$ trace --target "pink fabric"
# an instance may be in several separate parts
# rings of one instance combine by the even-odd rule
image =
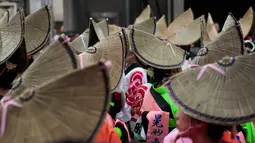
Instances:
[[[128,140],[131,141],[131,137],[130,136],[129,131],[125,123],[117,119],[115,122],[109,114],[106,114],[104,121],[110,125],[110,126],[114,128],[117,123],[118,125],[118,123],[122,125],[126,130],[128,134]]]
[[[180,138],[175,141],[177,142],[174,142],[177,137],[179,133],[179,130],[177,129],[172,130],[164,139],[164,142],[162,143],[173,143],[171,142],[178,143],[193,143],[191,139],[187,138]]]
[[[241,143],[246,143],[245,137],[244,136],[242,132],[240,132],[237,134],[240,138]]]
[[[193,141],[189,138],[182,138],[182,137],[176,140],[176,142],[174,142],[179,133],[179,130],[177,129],[172,130],[164,139],[164,142],[162,143],[193,143]],[[241,143],[246,143],[244,136],[242,132],[240,132],[237,134],[240,138]],[[232,133],[228,132],[229,136],[231,136],[230,134]]]
[[[146,141],[148,143],[158,143],[156,142],[162,143],[165,137],[168,134],[169,114],[168,112],[160,111],[152,111],[148,113],[147,118],[149,122],[147,134]]]
[[[108,114],[106,114],[104,121],[107,123],[112,127],[114,127],[114,121],[110,115]]]
[[[154,99],[154,98],[151,94],[149,89],[148,89],[145,94],[144,99],[144,100],[143,104],[141,108],[142,112],[147,111],[162,111],[160,107],[158,105]]]
[[[115,123],[116,126],[118,123],[122,125],[126,130],[128,134],[128,139],[130,143],[132,141],[130,136],[129,131],[125,123],[117,119]]]

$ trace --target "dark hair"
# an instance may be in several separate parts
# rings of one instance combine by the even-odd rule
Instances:
[[[152,79],[151,78],[151,83],[159,83],[164,82],[164,79],[167,79],[168,81],[168,78],[180,72],[181,72],[181,68],[171,69],[163,69],[153,68],[153,71],[154,75]]]
[[[25,40],[23,40],[22,44],[20,46],[16,51],[7,61],[12,63],[13,64],[17,65],[14,69],[10,69],[10,70],[6,68],[6,62],[1,64],[0,67],[0,74],[2,71],[2,74],[0,76],[0,88],[6,89],[10,89],[11,88],[11,84],[18,74],[20,72],[26,68],[27,62],[27,57],[26,53]]]
[[[154,75],[153,78],[148,76],[147,78],[148,78],[150,83],[156,83],[161,82],[164,78],[172,76],[177,73],[181,72],[181,68],[171,69],[162,69],[154,68],[153,66],[153,71]],[[137,62],[140,66],[141,65],[142,68],[146,69],[151,68],[151,67],[145,64],[136,57]]]
[[[215,141],[219,141],[222,137],[224,132],[228,130],[231,131],[232,127],[230,126],[225,126],[212,124],[208,124],[208,135],[211,139]],[[244,133],[242,128],[239,124],[239,126],[237,126],[237,130],[238,132],[242,131]]]

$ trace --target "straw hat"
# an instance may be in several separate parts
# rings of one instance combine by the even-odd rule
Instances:
[[[168,31],[167,27],[167,23],[165,17],[165,15],[164,15],[157,21],[156,26],[156,30],[155,35],[158,36],[162,37],[166,37],[165,32]]]
[[[169,41],[174,44],[177,45],[183,46],[190,45],[195,42],[198,41],[201,36],[200,21],[202,19],[204,19],[204,15],[202,15],[191,23],[183,27],[177,32],[173,35],[169,37],[168,38]]]
[[[157,23],[157,27],[155,35],[158,36],[165,38],[166,38],[172,43],[176,45],[184,46],[189,45],[195,42],[199,39],[201,35],[200,28],[200,19],[205,17],[203,16],[199,17],[199,18],[194,21],[193,22],[194,16],[192,11],[190,8],[178,17],[170,24],[168,28],[167,27],[165,17],[164,15],[159,19]]]
[[[121,30],[121,27],[118,26],[113,24],[110,24],[108,25],[109,29],[109,35],[112,35],[116,33]]]
[[[191,8],[190,8],[187,10],[179,16],[176,18],[175,18],[173,22],[169,24],[167,34],[169,36],[174,35],[177,31],[178,33],[179,29],[183,29],[181,28],[193,22],[194,20],[194,16],[193,12]]]
[[[27,53],[30,55],[35,53],[42,49],[45,46],[51,31],[51,13],[48,7],[49,6],[45,6],[43,7],[34,13],[29,15],[25,18],[25,37]]]
[[[218,35],[218,33],[215,27],[214,22],[210,13],[208,13],[208,16],[206,28],[208,35],[210,38],[210,39],[214,40]]]
[[[90,20],[92,23],[94,29],[99,40],[101,40],[108,36],[109,34],[108,25],[106,20],[100,21],[102,22],[97,23],[92,19],[94,18],[90,18]]]
[[[95,26],[100,28],[102,31],[104,37],[110,36],[109,35],[109,31],[108,22],[107,24],[108,19],[105,19],[97,23],[96,24]]]
[[[92,46],[96,43],[108,36],[108,29],[107,22],[106,20],[100,21],[102,22],[97,23],[92,19],[94,18],[90,18],[89,28],[85,30],[82,34],[69,44],[71,48],[79,54],[86,51],[87,47]]]
[[[220,33],[219,34],[216,39],[213,40],[204,47],[203,48],[199,50],[198,55],[193,59],[192,63],[197,64],[201,66],[206,64],[213,63],[219,60],[225,56],[237,56],[243,54],[244,50],[244,43],[242,35],[240,26],[237,21],[233,21],[230,19],[234,19],[233,15],[230,14],[227,21],[228,24],[225,24],[227,28],[229,25],[233,25],[227,29],[226,29]]]
[[[236,57],[225,57],[219,61],[213,64],[207,65],[203,67],[195,68],[185,71],[171,78],[171,82],[168,86],[169,91],[170,95],[177,105],[187,114],[197,119],[210,123],[228,125],[236,125],[254,120],[255,118],[255,108],[254,85],[255,77],[253,74],[255,71],[254,64],[255,66],[255,54],[251,55],[248,55]]]
[[[165,39],[160,38],[153,35],[140,30],[135,29],[132,27],[130,34],[131,46],[133,51],[138,58],[144,63],[150,66],[161,69],[172,69],[180,67],[183,65],[185,58],[185,51],[169,42]]]
[[[1,18],[0,23],[1,24],[0,27],[3,27],[5,25],[3,24],[8,24],[9,20],[9,12],[7,9],[3,17]]]
[[[113,90],[118,86],[123,73],[125,54],[124,56],[125,52],[126,46],[123,34],[124,30],[120,30],[119,32],[107,37],[93,46],[89,47],[85,52],[79,55],[81,63],[81,67],[87,67],[98,62],[102,60],[108,60],[112,61],[112,66],[109,71],[109,76],[110,80],[111,90]]]
[[[149,5],[147,5],[147,6],[142,12],[136,19],[134,24],[138,24],[150,18],[151,14],[151,9]]]
[[[225,31],[231,27],[236,25],[237,22],[235,18],[232,13],[229,13],[229,14],[226,20],[225,21],[224,25],[223,26],[222,31]]]
[[[67,139],[75,139],[90,142],[93,138],[100,126],[105,114],[108,110],[109,101],[110,101],[108,81],[106,66],[102,63],[90,67],[67,74],[56,79],[55,78],[42,84],[38,87],[27,89],[11,101],[7,101],[0,109],[2,113],[9,103],[16,102],[23,108],[13,107],[8,109],[6,127],[4,134],[0,139],[0,143],[28,143],[51,142]]]
[[[205,22],[206,24],[205,19],[201,19],[200,23],[201,31],[200,44],[202,48],[206,47],[211,41],[211,40],[207,32]]]
[[[42,84],[47,81],[51,80],[52,78],[56,78],[66,73],[73,71],[73,70],[78,68],[77,60],[74,53],[73,53],[71,49],[68,45],[67,43],[63,43],[63,40],[60,36],[59,41],[55,41],[40,54],[35,60],[22,75],[22,76],[13,82],[12,90],[7,94],[11,96],[16,95],[20,95],[25,89],[30,88],[34,88]]]
[[[0,25],[0,29],[1,33],[0,38],[0,64],[1,64],[7,60],[8,60],[21,44],[23,40],[24,30],[24,14],[22,9],[20,9],[14,17],[10,20],[8,24],[4,23],[3,26],[1,23]]]
[[[239,20],[242,30],[244,37],[243,35],[244,39],[249,33],[252,27],[253,23],[254,12],[252,8],[253,7],[250,7],[242,18]]]
[[[148,33],[153,34],[155,33],[156,29],[156,19],[157,18],[154,17],[150,18],[146,20],[145,20],[142,22],[138,24],[134,24],[134,28],[140,30],[141,30]],[[131,27],[133,26],[128,26]]]

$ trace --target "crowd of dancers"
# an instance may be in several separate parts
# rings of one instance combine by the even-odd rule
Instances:
[[[144,142],[151,143],[255,143],[255,98],[254,94],[255,80],[255,54],[253,54],[255,47],[251,37],[247,37],[252,27],[254,11],[250,8],[239,21],[230,13],[226,19],[224,26],[221,30],[217,29],[210,13],[206,21],[204,15],[194,19],[193,11],[189,9],[179,16],[168,27],[164,15],[157,22],[149,6],[137,17],[134,24],[127,27],[109,24],[105,20],[97,22],[90,17],[89,26],[79,37],[72,38],[63,34],[48,42],[51,30],[51,12],[47,5],[34,13],[25,17],[21,7],[15,16],[10,17],[8,12],[0,19],[0,92],[2,96],[0,108],[0,143],[83,143],[87,142],[106,143]]]

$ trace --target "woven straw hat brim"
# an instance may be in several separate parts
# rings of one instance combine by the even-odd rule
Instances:
[[[252,27],[253,23],[254,16],[252,15],[254,15],[254,11],[253,11],[252,7],[250,7],[243,17],[240,19],[240,23],[244,37],[245,38],[249,33]]]
[[[12,88],[9,92],[8,95],[12,96],[16,95],[20,95],[25,89],[30,88],[34,88],[39,86],[45,82],[59,77],[60,76],[66,73],[73,71],[73,70],[78,68],[77,59],[77,58],[70,48],[67,44],[68,43],[62,43],[64,39],[60,38],[59,41],[56,41],[53,43],[42,52],[29,67],[22,75],[22,76],[13,82],[13,84]]]
[[[96,30],[92,21],[94,19],[90,18],[89,25],[89,34],[88,43],[88,47],[95,45],[96,43],[100,41],[100,39],[97,34],[96,31]]]
[[[109,36],[114,34],[121,30],[121,27],[118,26],[113,24],[109,24],[111,25],[108,25],[109,29]]]
[[[201,33],[200,44],[202,48],[207,46],[211,41],[210,37],[208,35],[205,24],[205,22],[206,24],[205,19],[201,19],[200,24],[201,29]]]
[[[254,64],[255,66],[255,55],[247,55],[234,58],[226,57],[220,61],[213,64],[225,72],[224,76],[213,70],[208,67],[202,76],[201,79],[197,80],[197,77],[201,69],[202,68],[194,68],[183,72],[175,76],[173,76],[170,85],[167,86],[170,92],[170,95],[177,105],[178,104],[185,113],[197,119],[210,123],[228,125],[239,124],[252,121],[255,119],[255,105],[254,88],[255,76],[252,75],[255,71]]]
[[[165,17],[165,15],[163,15],[156,23],[156,30],[155,35],[158,36],[162,37],[166,37],[165,32],[168,31],[167,27],[167,23]]]
[[[208,35],[212,41],[213,40],[218,36],[218,33],[215,27],[214,22],[210,13],[208,13],[207,25],[206,26],[207,31]]]
[[[154,34],[156,30],[156,20],[153,16],[152,18],[150,18],[138,24],[134,24],[134,28],[137,29],[144,31],[151,34]]]
[[[173,35],[177,32],[178,32],[179,29],[183,29],[181,28],[193,22],[194,20],[194,16],[193,12],[191,8],[190,8],[187,10],[175,19],[174,20],[168,27],[169,30],[167,31],[166,35],[169,36]]]
[[[49,6],[44,6],[46,7],[43,7],[34,13],[29,15],[25,18],[25,35],[26,47],[28,55],[34,54],[35,53],[42,49],[46,44],[50,35],[51,29],[52,28],[51,23],[51,13],[49,8],[47,7]]]
[[[131,44],[132,49],[135,54],[141,61],[147,65],[157,68],[162,69],[173,69],[181,67],[183,65],[185,58],[185,51],[178,47],[165,40],[143,31],[132,28],[130,32],[130,36]]]
[[[21,44],[23,40],[24,30],[24,14],[22,9],[20,9],[17,13],[9,22],[9,23],[4,26],[0,28],[1,33],[0,36],[0,64],[1,64],[10,58],[19,47]]]
[[[123,40],[122,34],[122,30],[104,39],[96,44],[92,47],[89,47],[86,52],[85,52],[80,55],[78,55],[82,57],[82,62],[84,67],[87,67],[94,64],[99,62],[100,61],[108,60],[112,61],[112,66],[109,71],[109,76],[111,88],[112,91],[118,86],[123,73],[125,62],[124,57],[126,46]]]
[[[0,23],[0,28],[3,27],[7,24],[8,24],[9,20],[9,12],[7,9],[3,17],[1,18]]]
[[[236,24],[236,20],[232,13],[229,13],[229,14],[223,26],[222,31],[225,31]]]
[[[211,63],[213,63],[219,60],[225,56],[235,56],[242,55],[244,51],[244,44],[243,37],[241,31],[240,25],[236,22],[238,21],[234,21],[234,26],[231,27],[226,30],[219,33],[218,37],[212,41],[205,47],[199,50],[198,54],[197,55],[193,60],[192,63],[197,64],[201,66]]]
[[[150,18],[151,14],[151,9],[149,5],[148,5],[136,19],[134,24],[138,24]]]
[[[202,16],[198,18],[191,23],[183,27],[177,32],[173,35],[169,37],[168,36],[168,40],[172,43],[176,45],[183,46],[190,45],[197,41],[198,41],[201,36],[200,21],[202,19],[204,19],[204,16]]]
[[[70,73],[59,78],[49,81],[34,89],[28,89],[16,98],[14,100],[23,105],[23,108],[9,108],[8,110],[5,135],[0,138],[0,143],[28,143],[51,142],[70,138],[90,142],[93,138],[100,126],[105,114],[108,110],[109,101],[110,101],[108,81],[107,71],[104,65],[96,65]]]
[[[106,20],[101,21],[101,23],[97,23],[92,19],[91,19],[93,27],[94,27],[96,33],[99,40],[101,40],[108,36],[108,26]],[[107,27],[104,27],[105,26]]]
[[[91,36],[90,43],[92,45],[93,45],[99,41],[101,38],[101,40],[108,36],[109,31],[108,28],[107,22],[108,21],[104,20],[98,23],[94,23],[96,22],[92,19],[91,18],[89,28],[90,26],[92,30],[86,29],[82,34],[69,44],[72,49],[77,53],[79,54],[85,52],[89,45],[89,36]]]
[[[70,43],[69,44],[72,49],[77,53],[79,54],[86,51],[87,47],[88,47],[89,35],[89,29],[86,29],[82,34],[73,41]]]
[[[107,21],[107,19],[105,20],[103,20],[97,23],[97,25],[100,29],[101,28],[102,31],[104,36],[105,37],[109,36],[109,29]]]

